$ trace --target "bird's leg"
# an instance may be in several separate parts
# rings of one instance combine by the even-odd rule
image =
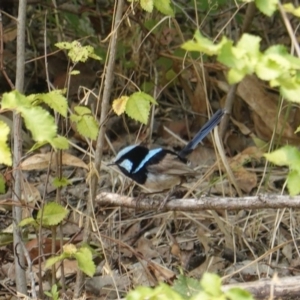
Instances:
[[[159,206],[157,210],[159,211],[163,209],[168,201],[169,201],[172,195],[172,193],[173,195],[175,191],[179,185],[175,185],[177,186],[172,187],[169,191],[164,199]]]

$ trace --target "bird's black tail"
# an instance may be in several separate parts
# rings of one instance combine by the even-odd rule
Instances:
[[[197,146],[210,132],[212,130],[219,124],[225,112],[225,110],[223,109],[219,109],[210,119],[208,122],[204,124],[204,125],[191,141],[179,152],[179,156],[184,158],[185,157],[191,153]]]

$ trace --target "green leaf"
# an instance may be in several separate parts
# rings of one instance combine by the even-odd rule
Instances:
[[[66,138],[59,135],[57,136],[51,140],[49,141],[52,147],[55,149],[67,150],[69,147],[69,142],[67,138],[66,140]]]
[[[128,96],[123,96],[119,98],[113,100],[112,107],[114,112],[119,116],[124,113],[126,108],[127,102],[129,98]]]
[[[98,133],[98,124],[94,117],[91,113],[91,111],[89,108],[82,106],[77,106],[74,108],[75,112],[79,115],[73,114],[70,117],[72,122],[73,121],[76,125],[76,127],[79,133],[83,136],[87,138],[89,138],[93,140],[96,140]]]
[[[297,8],[292,4],[294,3],[286,3],[288,4],[284,4],[282,5],[285,11],[289,13],[291,13],[297,17],[300,17],[300,7],[297,7]]]
[[[8,166],[11,166],[12,164],[12,158],[11,151],[9,147],[7,142],[8,140],[10,129],[8,125],[5,122],[1,121],[0,122],[0,164],[4,164]],[[1,190],[0,188],[0,192],[1,194]]]
[[[69,72],[69,74],[74,76],[75,75],[79,75],[80,73],[80,71],[78,70],[71,70],[73,71]]]
[[[69,56],[73,63],[81,62],[85,62],[88,58],[96,59],[97,60],[102,60],[99,56],[94,53],[94,48],[91,46],[82,46],[80,42],[78,41],[74,41],[70,43],[66,42],[57,43],[54,45],[60,49],[70,50],[68,52],[68,56]]]
[[[39,94],[33,95],[30,96],[30,99],[34,101],[41,101],[46,104],[56,112],[60,113],[62,116],[67,117],[67,109],[68,105],[67,100],[62,94],[60,90],[55,90],[48,93]]]
[[[16,90],[13,91],[8,93],[4,93],[1,101],[1,105],[2,109],[15,109],[19,112],[18,108],[21,107],[30,107],[30,103],[27,100],[25,96],[20,93]]]
[[[300,192],[300,183],[299,185],[300,179],[300,174],[298,170],[291,170],[288,175],[287,178],[287,185],[289,192],[289,193],[291,196],[295,196],[299,194]]]
[[[222,63],[231,68],[228,73],[228,79],[231,84],[236,83],[242,80],[245,75],[253,73],[256,65],[260,56],[259,46],[261,38],[248,34],[243,34],[236,46],[232,46],[232,42],[228,42],[224,43],[222,47],[218,56],[218,60]],[[251,45],[251,47],[248,46]]]
[[[140,0],[140,4],[142,8],[143,9],[148,12],[152,12],[153,10],[153,0]]]
[[[277,165],[282,166],[286,165],[293,169],[296,169],[300,171],[300,166],[299,168],[300,160],[300,154],[299,150],[295,147],[287,145],[270,153],[268,153],[264,154],[267,160]]]
[[[60,179],[56,177],[55,177],[52,183],[54,187],[59,188],[64,187],[68,185],[71,185],[71,181],[69,180],[65,177],[63,177]]]
[[[198,279],[197,281],[196,279],[187,277],[181,274],[182,275],[179,275],[177,280],[175,280],[173,287],[174,291],[178,292],[182,297],[184,299],[190,298],[193,295],[197,294],[201,291],[203,290]]]
[[[0,172],[0,194],[5,194],[6,190],[5,186],[6,184],[4,177]],[[1,149],[0,151],[1,153]]]
[[[60,43],[56,43],[55,46],[60,49],[63,50],[68,50],[72,48],[72,43],[70,42],[58,42]]]
[[[80,270],[86,274],[91,277],[95,274],[96,269],[95,265],[93,261],[92,253],[90,249],[86,247],[81,247],[74,255],[74,256],[76,259]]]
[[[150,103],[157,104],[157,103],[153,97],[143,92],[136,92],[130,96],[127,102],[125,111],[128,116],[144,124],[147,124],[150,110]]]
[[[205,292],[212,296],[216,297],[222,295],[221,284],[221,279],[218,275],[209,273],[204,273],[204,274],[200,282],[201,286]]]
[[[60,205],[54,202],[50,202],[44,206],[44,208],[43,217],[41,210],[39,211],[37,216],[37,220],[40,220],[43,226],[52,226],[57,225],[67,216],[68,212],[69,211]],[[44,218],[41,220],[41,216]]]
[[[300,103],[300,96],[299,98],[300,92],[300,83],[296,83],[296,81],[294,85],[292,88],[283,84],[280,85],[280,92],[282,96],[288,100],[293,102]],[[292,81],[294,79],[291,79],[291,83]],[[280,79],[279,82],[280,84]]]
[[[225,292],[226,298],[226,299],[233,300],[254,300],[254,297],[247,291],[240,288],[231,288],[231,289]]]
[[[64,259],[65,259],[65,255],[63,252],[61,255],[57,256],[51,257],[48,259],[46,261],[45,267],[46,269],[51,267],[53,265],[60,262]]]
[[[47,141],[51,141],[56,135],[57,131],[57,127],[55,123],[54,117],[50,115],[50,113],[44,109],[40,107],[29,107],[31,108],[24,107],[20,107],[19,109],[23,118],[27,129],[29,129],[31,132],[34,140],[40,142]]]
[[[206,38],[198,31],[197,30],[194,36],[194,39],[186,42],[181,46],[184,49],[190,51],[197,51],[205,53],[209,55],[217,55],[224,44],[229,41],[225,38],[227,37],[222,37],[222,39],[220,43],[216,45],[210,40]]]
[[[174,17],[175,15],[173,10],[171,6],[170,0],[154,0],[154,7],[163,14],[169,16]]]
[[[255,3],[258,9],[266,15],[270,17],[271,16],[272,16],[275,11],[276,11],[277,7],[278,0],[255,0]]]
[[[31,217],[27,218],[26,218],[21,221],[18,226],[23,227],[31,225],[37,226],[38,225],[36,221],[36,220]]]
[[[239,66],[238,65],[237,57],[234,52],[233,45],[233,41],[229,40],[227,40],[223,45],[222,49],[221,47],[218,56],[218,61],[231,68],[235,68]]]
[[[89,114],[91,114],[91,110],[88,107],[84,106],[76,106],[75,105],[74,110],[79,116],[83,116],[87,114],[91,115]]]
[[[8,232],[1,232],[0,235],[0,246],[2,247],[6,245],[12,244],[13,242],[13,234]]]

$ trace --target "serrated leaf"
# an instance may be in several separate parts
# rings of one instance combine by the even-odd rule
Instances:
[[[276,11],[277,7],[278,0],[255,0],[256,7],[262,12],[266,15],[270,17],[271,16],[272,16],[275,11]]]
[[[260,79],[269,81],[279,77],[282,73],[282,71],[283,71],[278,63],[272,57],[264,55],[261,59],[260,61],[257,65],[255,71],[257,75]]]
[[[49,268],[53,265],[60,262],[64,259],[65,259],[65,255],[64,253],[58,256],[51,257],[48,259],[46,261],[45,265],[45,269]]]
[[[91,114],[91,110],[88,107],[84,106],[75,106],[74,109],[75,112],[80,116],[86,115],[87,114]]]
[[[140,4],[143,9],[148,12],[152,12],[153,10],[153,4],[154,6],[153,0],[140,0]]]
[[[5,122],[1,121],[0,122],[0,164],[4,164],[10,166],[12,165],[12,158],[11,151],[9,147],[7,142],[8,140],[10,128],[9,127]],[[1,190],[0,192],[1,194]]]
[[[21,112],[17,109],[20,107],[30,107],[30,102],[29,104],[25,96],[18,92],[19,91],[14,90],[14,91],[8,93],[4,93],[1,101],[1,105],[2,109],[15,109],[19,112]]]
[[[175,15],[173,10],[171,6],[171,4],[169,0],[154,0],[154,7],[163,14],[169,16],[174,17]]]
[[[40,100],[48,105],[52,109],[60,114],[65,117],[67,116],[67,109],[68,105],[66,97],[63,96],[60,91],[56,90],[55,90],[48,93],[38,94],[34,95],[34,99],[32,100]]]
[[[300,154],[299,150],[295,147],[287,145],[270,153],[268,153],[264,154],[267,160],[277,165],[282,166],[286,165],[294,169],[299,167],[297,167],[300,163]],[[300,166],[299,169],[300,171]]]
[[[97,60],[101,60],[101,57],[100,57],[94,53],[94,48],[91,46],[82,46],[80,42],[76,41],[70,42],[72,43],[66,42],[56,43],[55,46],[56,46],[60,49],[69,50],[68,52],[68,56],[69,56],[73,63],[81,62],[85,62],[88,58],[96,59]]]
[[[300,179],[300,174],[298,170],[291,170],[288,175],[287,178],[287,185],[289,193],[291,196],[295,196],[299,194],[300,192],[300,183],[299,185]]]
[[[52,182],[53,186],[57,188],[66,187],[64,186],[71,185],[71,181],[69,180],[65,177],[60,178],[60,179],[56,177],[55,177]]]
[[[96,121],[93,116],[89,115],[84,115],[86,116],[82,116],[81,118],[77,123],[77,129],[80,134],[85,137],[89,138],[93,140],[96,140],[98,133],[98,125]]]
[[[236,54],[235,56],[234,50],[233,41],[229,40],[227,40],[223,45],[219,52],[218,57],[217,56],[218,61],[227,66],[231,68],[233,68],[237,67],[238,64]]]
[[[37,220],[40,220],[43,226],[52,226],[57,225],[67,216],[68,212],[69,211],[60,205],[54,202],[50,202],[44,206],[43,218],[41,221],[41,215],[42,215],[41,211],[39,211],[37,216]]]
[[[31,217],[27,218],[26,218],[21,221],[18,226],[20,227],[24,227],[29,225],[33,225],[36,226],[37,224],[36,220]]]
[[[244,50],[245,52],[250,54],[255,57],[259,55],[260,53],[260,46],[261,38],[257,36],[245,33],[242,36],[238,42],[236,46],[237,49]],[[251,47],[248,46],[251,45]]]
[[[24,120],[26,128],[30,130],[34,140],[40,142],[46,141],[50,141],[56,136],[57,128],[54,118],[50,114],[49,112],[44,109],[40,107],[29,107],[31,108],[24,107],[20,107],[19,109]]]
[[[60,49],[63,50],[68,50],[72,48],[72,43],[70,42],[58,42],[60,43],[56,43],[55,46]]]
[[[118,98],[113,101],[112,107],[115,113],[119,116],[124,113],[129,97],[127,96],[123,96],[119,98]]]
[[[54,149],[67,150],[69,147],[69,143],[68,139],[59,135],[57,136],[51,140],[49,141],[51,145]]]
[[[150,110],[150,103],[156,103],[154,99],[149,95],[142,92],[138,92],[133,94],[129,97],[129,98],[127,102],[126,109],[125,111],[128,116],[144,124],[147,124]]]
[[[95,265],[93,261],[92,253],[90,249],[86,247],[81,247],[74,255],[74,256],[76,259],[80,270],[86,274],[91,277],[95,274],[96,269]]]
[[[205,53],[209,55],[217,55],[224,44],[228,41],[226,37],[222,37],[222,41],[218,44],[213,43],[212,41],[207,38],[206,38],[198,31],[197,31],[194,36],[193,40],[188,41],[184,43],[181,47],[186,50],[191,51],[197,51]]]

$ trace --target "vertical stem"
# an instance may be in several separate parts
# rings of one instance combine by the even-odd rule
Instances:
[[[117,44],[117,38],[118,28],[121,22],[123,12],[124,0],[116,0],[116,12],[112,32],[110,43],[110,47],[109,56],[107,64],[105,77],[103,94],[101,106],[100,124],[100,128],[97,140],[96,152],[95,157],[95,168],[99,171],[101,167],[101,164],[106,127],[106,121],[110,106],[109,102],[110,98],[112,85],[114,80],[114,69]],[[83,243],[88,242],[90,237],[90,229],[91,225],[90,218],[92,217],[94,208],[94,200],[96,196],[98,179],[97,174],[94,174],[91,179],[90,189],[90,193],[88,201],[84,231],[83,237]],[[74,296],[76,299],[80,296],[83,285],[84,280],[84,276],[82,272],[78,270]]]
[[[13,208],[14,228],[14,239],[15,261],[16,283],[17,291],[26,295],[27,293],[27,288],[25,270],[25,259],[22,244],[23,243],[20,230],[19,229],[18,224],[21,220],[22,216],[22,207],[16,204]],[[27,0],[19,1],[18,14],[17,43],[16,79],[16,83],[15,85],[17,90],[22,93],[24,85],[25,55],[25,39],[26,17],[26,10]],[[13,117],[14,130],[13,135],[13,139],[14,143],[13,148],[13,170],[14,186],[13,201],[18,202],[18,204],[21,198],[22,188],[21,181],[22,183],[22,175],[19,167],[22,155],[22,138],[21,134],[22,124],[22,120],[20,114],[14,112]]]

